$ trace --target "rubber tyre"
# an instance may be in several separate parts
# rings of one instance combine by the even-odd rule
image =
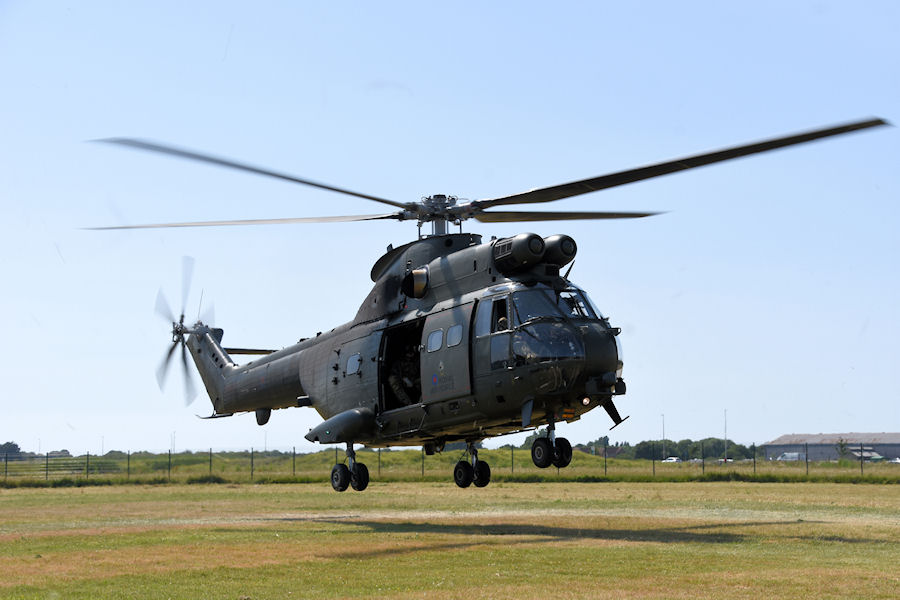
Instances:
[[[572,447],[569,441],[565,438],[556,438],[552,464],[558,468],[563,468],[569,465],[571,462],[573,454]]]
[[[476,487],[483,488],[489,484],[491,477],[491,470],[489,464],[484,461],[478,460],[475,465],[474,470],[474,478],[473,482]]]
[[[553,456],[553,448],[548,438],[541,437],[534,440],[531,449],[532,462],[539,468],[547,468],[552,464]]]
[[[350,473],[350,486],[356,491],[362,491],[366,489],[369,483],[369,472],[367,467],[365,464],[357,462],[354,466]]]
[[[474,470],[471,464],[466,461],[460,461],[455,465],[453,473],[454,481],[460,488],[467,488],[472,484],[474,477]]]
[[[335,491],[342,492],[346,490],[350,483],[351,476],[349,468],[343,464],[337,464],[332,468],[331,475],[331,482],[332,486]]]

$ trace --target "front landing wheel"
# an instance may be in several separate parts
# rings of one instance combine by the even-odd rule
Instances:
[[[369,483],[369,472],[367,467],[364,463],[355,463],[353,468],[350,472],[350,486],[356,491],[362,491],[366,489]]]
[[[343,464],[337,464],[332,468],[331,475],[331,483],[334,490],[340,492],[346,491],[351,482],[351,474],[349,468]]]
[[[533,462],[538,468],[546,468],[550,466],[553,460],[554,450],[549,438],[541,437],[534,440],[531,450],[531,454]]]

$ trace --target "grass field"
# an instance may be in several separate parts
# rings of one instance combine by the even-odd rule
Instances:
[[[231,599],[375,597],[398,598],[897,598],[900,590],[900,486],[817,483],[492,483],[488,488],[459,490],[451,483],[373,483],[365,493],[334,493],[327,483],[284,485],[144,485],[40,489],[0,489],[0,598],[226,598]]]

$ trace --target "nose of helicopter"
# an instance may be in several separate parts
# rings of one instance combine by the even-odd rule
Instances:
[[[585,350],[585,373],[588,379],[602,382],[602,387],[609,387],[615,385],[617,379],[621,377],[622,363],[617,339],[615,335],[617,331],[609,328],[600,323],[594,322],[580,326]]]

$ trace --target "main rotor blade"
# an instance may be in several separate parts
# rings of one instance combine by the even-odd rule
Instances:
[[[393,206],[399,208],[405,208],[405,204],[399,202],[352,191],[298,177],[220,157],[139,139],[127,138],[107,138],[93,141],[124,146],[147,151],[154,152],[239,170],[323,189],[361,198]]]
[[[121,226],[90,227],[84,229],[93,230],[111,230],[134,229],[165,228],[192,227],[223,226],[264,225],[299,223],[316,223],[349,222],[385,219],[391,219],[404,220],[403,212],[398,213],[363,215],[312,217],[234,220],[216,221],[184,222],[174,223],[127,225]]]
[[[874,118],[846,124],[724,149],[665,162],[554,186],[532,190],[518,194],[473,202],[477,207],[484,208],[501,205],[528,203],[548,202],[610,188],[715,163],[798,144],[888,124],[884,119]]]
[[[609,219],[624,219],[641,218],[661,214],[657,212],[539,212],[517,211],[493,211],[473,214],[473,218],[481,222],[520,222],[574,220]]]

